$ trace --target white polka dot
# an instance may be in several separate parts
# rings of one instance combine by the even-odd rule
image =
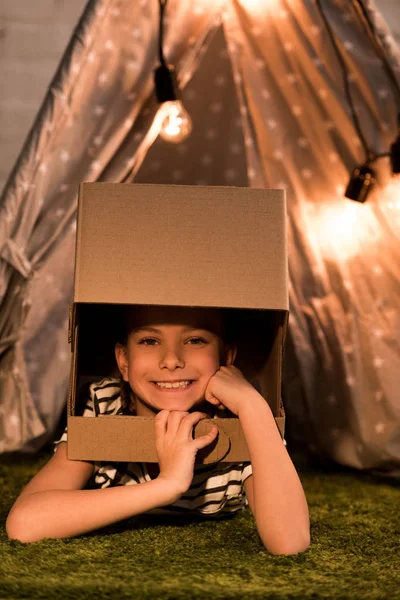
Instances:
[[[142,39],[142,32],[140,28],[135,28],[131,30],[131,36],[136,39]]]
[[[325,98],[328,96],[328,91],[324,88],[320,88],[318,91],[319,96],[324,99]]]
[[[282,161],[284,157],[283,152],[280,150],[278,149],[273,151],[273,157],[275,160]]]
[[[250,179],[252,179],[256,176],[256,172],[251,166],[249,169],[248,167],[247,174]]]
[[[213,160],[211,155],[207,154],[206,154],[202,156],[200,160],[201,162],[204,166],[208,166],[212,164]]]
[[[310,27],[311,34],[314,36],[319,35],[320,31],[320,27],[314,24]]]
[[[374,265],[372,269],[372,270],[374,274],[379,276],[383,274],[383,270],[381,266],[377,265]]]
[[[216,131],[213,129],[207,129],[205,133],[205,138],[209,140],[215,139],[217,136]]]
[[[298,138],[297,142],[300,147],[303,148],[307,147],[309,144],[306,138],[302,137],[301,137],[299,138]]]
[[[211,103],[210,108],[211,112],[216,113],[216,114],[221,112],[222,108],[222,104],[218,102],[216,102],[212,104]]]
[[[384,333],[382,330],[378,329],[372,329],[372,333],[376,338],[381,339],[383,337]]]
[[[69,184],[62,183],[61,185],[60,183],[59,190],[60,192],[64,192],[69,188]]]
[[[103,143],[104,139],[101,135],[97,136],[93,139],[93,145],[97,147],[101,145]]]
[[[97,116],[100,116],[104,114],[105,113],[105,109],[104,107],[100,105],[96,105],[93,109],[93,113]]]
[[[93,161],[90,165],[90,169],[92,170],[96,170],[96,171],[100,169],[101,167],[101,163],[98,161]]]
[[[236,178],[237,176],[237,172],[236,170],[231,168],[224,171],[224,174],[227,180],[231,180]]]
[[[70,153],[68,151],[64,150],[60,152],[60,159],[64,162],[68,162],[70,159]]]
[[[379,390],[375,392],[374,398],[376,402],[380,402],[382,401],[384,396],[382,390]]]
[[[99,75],[97,80],[100,85],[103,85],[107,82],[108,78],[108,74],[105,72],[104,72]]]
[[[20,421],[17,415],[13,414],[11,415],[9,415],[7,419],[8,423],[13,427],[16,427],[20,422]]]
[[[347,50],[352,50],[354,48],[354,44],[351,42],[347,40],[346,39],[343,43],[344,48]]]
[[[376,357],[373,359],[373,363],[376,368],[380,368],[384,363],[384,360],[380,357]]]
[[[106,39],[105,46],[104,44],[105,49],[110,50],[114,48],[114,44],[113,44],[112,40],[108,39],[107,41]]]
[[[379,434],[383,433],[385,430],[386,426],[384,423],[380,422],[378,422],[374,427],[376,433]]]
[[[61,350],[58,353],[58,358],[63,362],[67,361],[68,357],[69,357],[69,353],[65,351]]]
[[[277,128],[277,123],[276,121],[272,119],[268,119],[267,121],[267,125],[269,129],[274,130]]]
[[[351,376],[348,376],[346,379],[346,381],[349,387],[352,387],[355,383],[355,378]]]
[[[89,63],[93,63],[95,59],[96,55],[96,53],[94,52],[90,52],[87,57],[87,59]]]
[[[226,85],[227,80],[225,76],[221,75],[218,75],[215,79],[215,83],[216,85],[221,87],[225,85]]]
[[[345,190],[345,186],[342,184],[338,184],[335,189],[337,194],[337,195],[342,196],[344,194]]]
[[[288,73],[286,77],[287,81],[291,84],[296,83],[298,80],[298,76],[296,74],[292,73]]]
[[[295,106],[292,106],[292,111],[295,116],[299,116],[301,115],[303,111],[301,106],[297,105],[293,105]]]
[[[185,99],[189,100],[190,101],[196,98],[197,94],[196,94],[195,90],[191,89],[185,89],[184,92]]]
[[[332,152],[328,154],[329,161],[332,163],[337,163],[339,161],[339,157],[340,158],[338,154],[334,152]]]
[[[265,67],[265,61],[261,59],[256,59],[255,64],[257,69],[261,70],[262,69]]]
[[[131,118],[126,118],[124,122],[124,128],[129,129],[131,128],[134,122],[135,121]]]
[[[265,88],[261,90],[261,94],[262,98],[266,100],[270,99],[270,92],[266,89]]]
[[[231,143],[229,147],[229,151],[233,153],[234,154],[240,154],[240,153],[242,149],[241,145],[237,143]]]
[[[343,286],[349,291],[351,291],[353,289],[353,285],[351,281],[346,279],[344,279],[343,282]]]
[[[328,120],[324,122],[324,125],[327,130],[330,131],[334,129],[335,129],[336,126],[334,122],[329,120]]]
[[[139,69],[140,65],[139,61],[137,60],[130,60],[125,63],[127,69],[134,71]]]
[[[47,163],[41,163],[38,169],[38,171],[42,173],[46,173],[48,169],[47,165],[45,164]]]
[[[383,99],[384,99],[388,98],[390,94],[389,90],[385,88],[382,88],[378,90],[378,96]]]
[[[309,169],[306,168],[301,170],[301,176],[305,179],[310,179],[312,176],[312,171]]]
[[[293,51],[294,47],[294,44],[291,42],[285,42],[283,45],[284,48],[286,52],[290,52]]]
[[[183,179],[183,171],[179,169],[174,169],[176,170],[172,171],[172,179],[176,181]]]

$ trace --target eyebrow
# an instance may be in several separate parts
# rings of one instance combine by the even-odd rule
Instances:
[[[133,329],[134,333],[141,331],[149,331],[155,333],[163,333],[159,329],[149,326],[142,326],[144,327],[140,327]],[[205,329],[200,327],[196,327],[188,326],[183,329],[184,332],[189,331],[201,330],[208,331]]]

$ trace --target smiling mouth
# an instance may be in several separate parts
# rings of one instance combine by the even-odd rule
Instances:
[[[158,386],[155,382],[151,382],[156,389],[163,392],[183,392],[190,389],[193,385],[195,382],[195,380],[192,380],[189,385],[182,387],[164,387]]]

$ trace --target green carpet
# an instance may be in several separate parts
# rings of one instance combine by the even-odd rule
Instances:
[[[4,525],[7,514],[19,491],[48,459],[51,453],[47,451],[35,456],[6,455],[1,457],[0,476],[1,493],[0,568],[0,600],[25,598],[36,599],[170,599],[280,599],[400,599],[399,486],[390,480],[381,480],[332,463],[290,452],[304,488],[309,505],[311,525],[311,546],[306,552],[291,556],[275,556],[268,553],[260,541],[252,515],[248,510],[232,519],[216,522],[192,520],[165,522],[165,518],[145,516],[130,519],[88,535],[64,540],[47,540],[31,544],[24,544],[7,538]]]

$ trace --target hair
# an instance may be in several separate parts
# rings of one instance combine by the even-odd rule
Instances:
[[[127,305],[123,307],[117,328],[116,338],[116,342],[122,346],[126,347],[128,342],[129,335],[138,325],[136,314],[131,305]],[[236,337],[232,319],[230,317],[230,313],[221,308],[217,308],[220,319],[221,328],[219,336],[222,343],[222,347],[220,353],[221,361],[223,358],[223,349],[227,346],[233,346],[236,342]],[[137,398],[129,383],[123,379],[120,373],[121,402],[122,408],[124,414],[136,415],[137,403]],[[216,408],[210,404],[210,408],[211,416],[215,416]]]

